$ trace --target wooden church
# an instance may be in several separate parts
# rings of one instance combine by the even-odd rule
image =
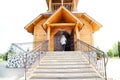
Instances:
[[[62,34],[64,34],[67,39],[66,50],[68,51],[72,51],[76,50],[74,48],[75,45],[73,44],[79,39],[91,45],[95,44],[94,43],[93,36],[94,32],[95,32],[101,28],[101,25],[92,18],[85,13],[81,13],[77,12],[78,0],[46,0],[47,5],[48,7],[48,11],[46,13],[42,13],[26,26],[25,27],[26,30],[34,36],[34,41],[38,41],[42,42],[47,40],[49,41],[48,46],[49,51],[62,51],[62,47],[60,43],[60,39]]]

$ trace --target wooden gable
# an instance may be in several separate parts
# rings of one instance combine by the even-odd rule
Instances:
[[[58,23],[55,25],[62,23],[61,26],[63,24],[64,25],[68,25],[65,23],[69,23],[69,25],[72,24],[70,25],[74,25],[78,24],[78,28],[81,29],[83,25],[84,25],[82,21],[75,16],[63,6],[62,6],[52,15],[50,15],[52,16],[48,18],[44,24],[43,22],[43,28],[46,30],[48,26],[47,25],[47,24],[51,24]]]

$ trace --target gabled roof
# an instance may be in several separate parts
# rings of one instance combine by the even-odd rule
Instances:
[[[52,14],[54,13],[43,13],[45,14],[41,14],[39,15],[29,23],[24,27],[27,31],[33,34],[34,28],[34,26],[40,22],[42,20],[47,18]]]
[[[91,17],[85,13],[83,13],[81,17],[85,19],[88,23],[92,25],[92,31],[93,33],[100,29],[102,26],[101,24],[96,21]]]
[[[27,31],[33,34],[34,28],[34,27],[43,17],[43,15],[40,15],[38,16],[28,24],[24,27]]]
[[[61,6],[57,11],[46,20],[43,24],[43,28],[46,30],[48,26],[46,24],[58,23],[74,23],[78,24],[78,27],[79,29],[82,28],[83,24],[83,22],[74,15],[68,10],[63,6]],[[62,22],[62,21],[63,21],[64,22]]]

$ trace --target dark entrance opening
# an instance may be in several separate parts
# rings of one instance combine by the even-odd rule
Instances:
[[[66,35],[65,36],[67,40],[65,47],[65,51],[74,51],[74,35],[73,31],[70,35],[67,31],[59,31],[55,34],[54,39],[54,51],[63,51],[62,44],[61,46],[60,40],[62,35]]]

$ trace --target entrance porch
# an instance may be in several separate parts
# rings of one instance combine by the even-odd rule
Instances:
[[[79,39],[80,39],[80,35],[77,25],[74,24],[76,23],[59,23],[59,26],[56,22],[55,24],[56,24],[58,25],[49,24],[49,27],[47,29],[47,40],[49,41],[48,46],[49,51],[62,51],[63,49],[61,44],[60,41],[62,34],[65,35],[65,36],[67,40],[65,47],[65,51],[74,51],[75,50],[74,46],[74,42],[76,42],[78,38]],[[67,25],[62,25],[65,24]],[[73,24],[75,25],[70,25]]]

